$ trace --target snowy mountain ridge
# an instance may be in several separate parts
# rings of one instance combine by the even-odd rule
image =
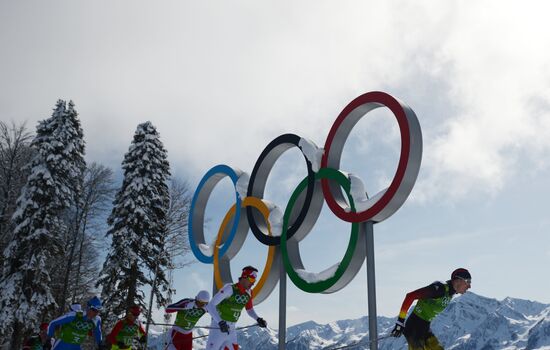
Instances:
[[[433,321],[432,330],[446,349],[459,350],[520,350],[550,350],[550,305],[532,301],[510,298],[499,301],[469,292],[452,301],[448,308]],[[311,321],[288,327],[286,350],[327,350],[349,345],[358,344],[346,349],[368,349],[368,316],[357,319],[340,320],[321,325]],[[239,331],[238,337],[242,350],[278,350],[277,330],[253,327]],[[407,349],[404,338],[384,338],[394,326],[395,319],[379,316],[378,321],[379,342],[378,346],[380,350]],[[162,337],[159,337],[150,349],[164,349]],[[195,348],[204,349],[206,337],[195,340]],[[206,331],[196,330],[195,336],[206,334]]]

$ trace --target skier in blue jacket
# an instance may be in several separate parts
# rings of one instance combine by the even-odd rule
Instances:
[[[100,299],[96,296],[87,302],[86,315],[81,311],[72,311],[50,322],[47,334],[50,339],[58,329],[58,334],[51,350],[81,350],[81,345],[89,335],[93,334],[98,347],[102,348],[101,318],[98,315],[102,307]]]

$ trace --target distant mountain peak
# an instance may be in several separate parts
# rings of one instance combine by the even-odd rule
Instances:
[[[517,350],[521,349],[532,350],[550,349],[550,305],[539,302],[508,297],[501,301],[468,292],[461,296],[455,297],[447,309],[432,322],[432,330],[446,349],[459,350]],[[287,350],[327,350],[346,345],[360,344],[359,348],[368,348],[369,332],[367,316],[356,319],[350,319],[334,321],[327,324],[320,324],[310,321],[292,326],[287,329]],[[241,350],[276,350],[278,346],[277,332],[253,327],[242,331],[238,334]],[[379,350],[407,350],[404,338],[390,338],[379,340]],[[390,334],[396,319],[379,316],[378,321],[379,336]],[[204,339],[194,345],[196,349],[204,349]],[[151,349],[165,349],[160,346]]]

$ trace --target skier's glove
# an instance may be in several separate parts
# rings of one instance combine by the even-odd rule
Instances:
[[[395,337],[399,337],[402,335],[404,328],[404,319],[399,317],[395,325],[395,326],[391,332],[391,336]]]
[[[143,344],[147,342],[147,340],[146,335],[142,335],[144,336],[140,337],[139,342]]]
[[[109,344],[104,341],[102,341],[98,346],[98,350],[107,350],[111,348]]]
[[[120,341],[119,341],[115,344],[117,345],[119,349],[128,349],[131,348],[124,343]]]
[[[256,318],[258,319],[256,320],[259,326],[260,327],[264,328],[267,327],[267,323],[263,318],[259,317],[260,318]]]
[[[226,321],[224,320],[223,320],[218,323],[221,332],[225,332],[225,333],[229,334],[229,327]]]
[[[52,346],[52,339],[51,337],[47,337],[46,341],[45,342],[42,347],[45,350],[51,350]]]

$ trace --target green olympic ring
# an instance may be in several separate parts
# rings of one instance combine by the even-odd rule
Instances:
[[[288,275],[294,284],[301,290],[312,293],[332,293],[341,289],[351,281],[357,273],[361,267],[366,255],[365,248],[365,235],[359,233],[359,223],[352,223],[351,234],[347,249],[344,258],[338,265],[333,275],[327,278],[316,281],[308,281],[299,274],[296,270],[305,270],[299,254],[299,238],[295,236],[287,238],[288,222],[294,206],[297,200],[308,184],[307,179],[302,180],[292,194],[286,207],[283,219],[283,226],[281,238],[281,248],[284,264]],[[355,212],[355,206],[350,191],[351,182],[345,175],[339,171],[331,168],[322,168],[315,175],[315,183],[317,187],[320,180],[325,179],[336,181],[344,190],[347,196],[352,211]]]

